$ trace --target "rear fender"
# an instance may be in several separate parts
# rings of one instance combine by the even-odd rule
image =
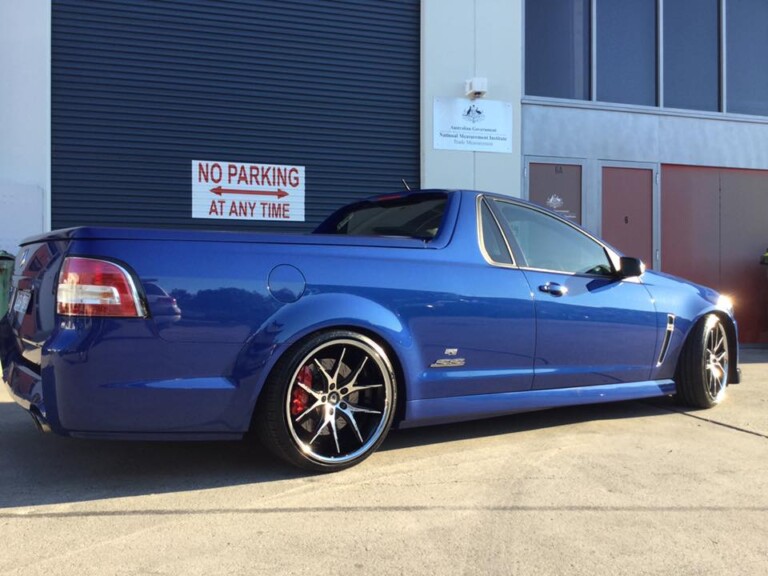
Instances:
[[[394,313],[378,303],[359,296],[347,294],[306,295],[297,302],[284,306],[266,321],[248,341],[240,354],[233,374],[242,387],[250,390],[250,408],[252,412],[268,376],[280,358],[296,344],[314,333],[337,328],[356,329],[376,339],[390,349],[395,356],[391,361],[402,369],[406,381],[421,363],[419,350],[414,346],[410,332]]]

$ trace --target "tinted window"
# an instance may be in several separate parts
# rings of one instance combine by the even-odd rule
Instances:
[[[485,202],[481,202],[481,215],[482,237],[484,248],[488,256],[495,262],[505,264],[512,264],[512,259],[501,232],[495,219]]]
[[[729,0],[726,5],[727,9],[726,21],[727,25],[727,107],[729,112],[762,115],[768,115],[768,67],[765,63],[765,56],[768,52],[768,3],[764,0]]]
[[[519,265],[531,268],[558,271],[569,273],[607,275],[612,274],[613,268],[606,252],[601,245],[579,230],[543,212],[519,205],[496,200],[495,204],[508,233],[513,236],[520,254],[516,254]]]
[[[417,194],[382,198],[355,203],[342,209],[334,214],[325,222],[318,227],[315,233],[363,236],[391,236],[408,237],[429,240],[436,236],[441,225],[447,202],[446,194]]]
[[[657,104],[656,89],[657,62],[656,39],[656,0],[597,0],[597,92],[596,99],[600,101],[653,106]]]
[[[719,111],[719,0],[664,0],[664,106],[669,107],[713,111]]]
[[[525,92],[530,95],[585,100],[589,99],[590,79],[590,0],[527,0],[525,7],[525,51],[526,55],[525,68]]]

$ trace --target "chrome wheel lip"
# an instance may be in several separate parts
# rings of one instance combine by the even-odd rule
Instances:
[[[288,429],[292,440],[303,454],[312,461],[327,465],[342,465],[353,461],[366,455],[380,439],[390,422],[393,411],[393,394],[395,390],[395,381],[394,372],[383,349],[373,341],[363,336],[332,339],[314,348],[298,362],[289,382],[284,403],[284,411]],[[336,455],[323,454],[313,449],[311,445],[300,438],[296,430],[295,416],[291,415],[291,397],[303,367],[311,363],[324,350],[329,347],[355,347],[363,352],[367,358],[366,362],[374,362],[382,379],[384,399],[378,422],[373,430],[367,430],[367,437],[359,447],[353,451]],[[344,395],[327,390],[323,396],[322,406],[316,409],[324,411],[324,423],[317,432],[316,438],[322,428],[329,424],[333,434],[336,435],[336,413],[348,408],[344,401]],[[353,430],[357,430],[357,425],[351,425]],[[338,437],[334,436],[337,443]]]
[[[713,402],[718,402],[723,398],[728,383],[729,363],[729,352],[727,334],[721,322],[715,321],[710,324],[704,336],[704,347],[702,360],[703,364],[703,374],[706,386],[706,392]]]

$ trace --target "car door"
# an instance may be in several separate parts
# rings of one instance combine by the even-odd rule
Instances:
[[[518,263],[528,281],[535,303],[536,329],[533,389],[548,389],[644,381],[650,377],[658,334],[657,318],[651,296],[638,277],[623,278],[617,272],[618,259],[599,242],[580,229],[550,213],[522,203],[491,199],[491,204]]]

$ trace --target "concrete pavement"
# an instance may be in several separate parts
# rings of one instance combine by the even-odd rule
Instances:
[[[726,402],[710,411],[683,412],[669,399],[564,409],[479,422],[394,432],[377,453],[359,467],[334,475],[308,476],[277,463],[262,451],[240,443],[117,443],[74,440],[37,433],[27,414],[0,395],[0,575],[87,575],[342,574],[611,574],[762,575],[768,573],[768,350],[742,350],[744,383],[730,388]]]

